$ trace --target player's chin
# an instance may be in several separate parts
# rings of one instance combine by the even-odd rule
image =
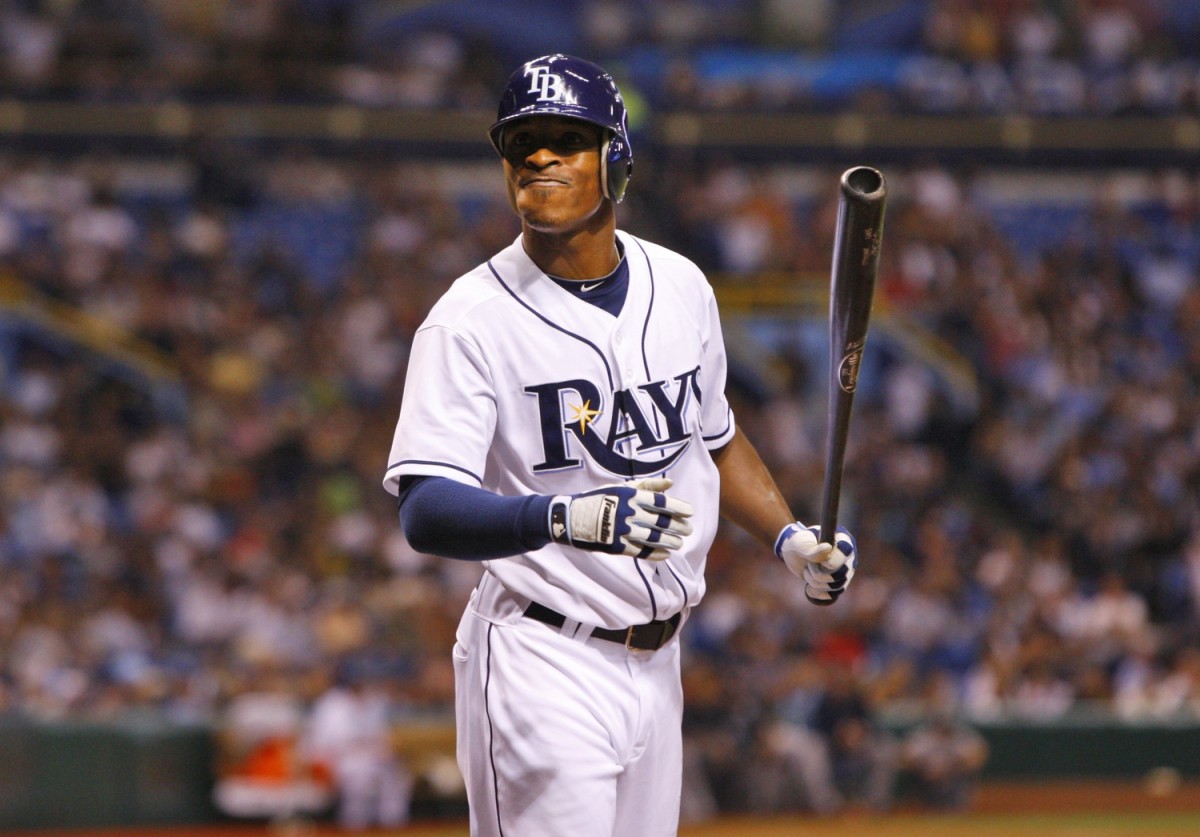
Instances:
[[[532,185],[516,189],[516,205],[519,211],[530,212],[538,211],[545,212],[564,212],[574,203],[576,199],[570,188],[564,185]]]
[[[543,232],[565,232],[579,225],[578,214],[558,207],[539,204],[522,206],[518,201],[518,213],[526,227]]]

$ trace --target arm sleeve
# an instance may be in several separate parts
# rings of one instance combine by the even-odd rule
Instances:
[[[507,497],[445,477],[418,477],[401,481],[399,511],[402,527],[409,544],[418,551],[450,558],[480,560],[506,557],[539,549],[550,542],[548,512],[552,497],[548,495]]]

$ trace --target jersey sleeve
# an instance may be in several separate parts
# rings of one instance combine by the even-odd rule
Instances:
[[[407,475],[439,476],[476,486],[481,485],[497,419],[496,397],[487,365],[477,347],[452,329],[439,325],[422,327],[414,337],[400,411],[383,485],[390,493],[397,494],[400,477]]]
[[[708,449],[715,450],[727,444],[734,437],[735,425],[733,413],[725,393],[728,363],[718,309],[715,297],[710,287],[707,294],[705,315],[702,327],[703,353],[701,388],[703,396],[701,415],[703,442]]]

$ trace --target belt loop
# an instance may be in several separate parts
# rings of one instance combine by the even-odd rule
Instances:
[[[588,631],[584,636],[580,637],[578,635],[583,624],[568,617],[564,617],[563,623],[559,630],[560,634],[572,639],[577,639],[586,640],[591,631]]]

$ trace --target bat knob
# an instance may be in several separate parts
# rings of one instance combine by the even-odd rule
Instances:
[[[806,589],[805,595],[808,601],[814,605],[824,607],[834,604],[835,599],[831,598],[825,599],[816,598],[809,594]]]

